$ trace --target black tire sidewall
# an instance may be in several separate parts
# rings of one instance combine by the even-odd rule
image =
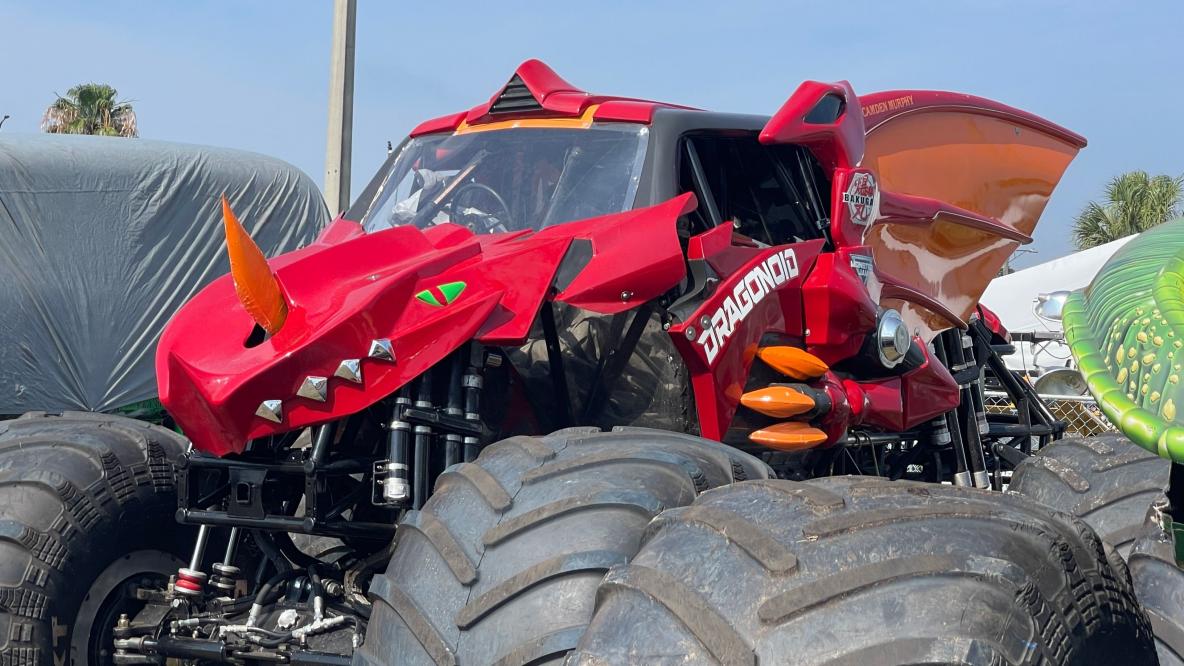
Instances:
[[[157,549],[143,549],[118,555],[93,577],[91,584],[82,597],[62,611],[71,613],[68,629],[68,641],[71,664],[88,664],[97,663],[91,653],[91,645],[95,634],[111,630],[104,623],[109,620],[113,623],[116,617],[99,616],[111,601],[110,597],[124,582],[133,577],[147,575],[166,578],[186,564],[175,553]],[[57,642],[55,633],[54,654],[58,659],[61,644]],[[56,626],[53,622],[57,617],[51,616],[51,627]]]
[[[105,599],[124,580],[144,572],[159,580],[175,573],[178,562],[185,562],[194,542],[194,527],[179,525],[175,519],[177,496],[174,464],[188,445],[181,436],[159,427],[118,416],[69,412],[59,415],[34,413],[0,424],[0,521],[7,526],[7,547],[11,557],[28,558],[23,578],[6,580],[2,592],[7,600],[0,610],[0,623],[8,633],[0,661],[17,666],[37,664],[100,663],[88,652],[92,634],[112,631],[100,614]],[[18,571],[22,560],[9,561],[9,576]]]

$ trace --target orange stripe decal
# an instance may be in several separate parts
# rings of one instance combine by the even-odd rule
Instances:
[[[600,105],[591,105],[578,118],[523,118],[472,125],[462,121],[453,134],[458,135],[504,129],[531,128],[554,128],[587,129],[593,124],[595,112]]]

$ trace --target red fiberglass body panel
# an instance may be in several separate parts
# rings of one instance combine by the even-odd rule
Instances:
[[[824,252],[825,240],[814,240],[774,247],[760,248],[733,244],[731,225],[722,225],[690,239],[686,255],[690,261],[705,261],[722,279],[713,293],[682,321],[671,326],[669,332],[690,370],[702,436],[722,440],[735,416],[759,347],[770,340],[800,346],[832,366],[857,355],[876,326],[878,307],[854,266],[852,255],[864,255],[865,247]],[[947,370],[923,349],[925,362],[901,376],[864,382],[831,372],[811,385],[829,392],[836,407],[820,424],[832,442],[840,439],[849,427],[861,423],[902,432],[958,406],[959,388]]]
[[[722,440],[737,411],[759,347],[771,336],[779,342],[798,345],[831,365],[856,356],[876,324],[877,306],[849,259],[851,252],[824,253],[824,240],[815,240],[768,248],[731,245],[729,227],[725,225],[691,239],[688,248],[689,260],[705,260],[723,279],[714,292],[685,319],[668,330],[690,370],[702,436]],[[816,388],[843,393],[832,398],[837,407],[820,425],[834,442],[852,425],[863,424],[904,431],[958,405],[958,386],[946,369],[926,354],[924,363],[904,375],[870,382],[842,378],[832,372],[813,384]]]
[[[742,247],[718,243],[721,228],[730,232],[730,224],[692,239],[690,260],[704,259],[724,276],[714,292],[684,321],[672,326],[668,331],[690,369],[702,435],[717,440],[722,438],[735,413],[763,336],[772,333],[799,340],[804,336],[802,293],[801,286],[823,247],[824,241],[818,240],[767,248]]]
[[[849,168],[859,164],[864,154],[865,131],[862,114],[858,110],[855,94],[848,82],[826,83],[806,80],[791,96],[763,128],[759,138],[762,143],[771,144],[791,143],[805,146],[811,150],[826,169]],[[811,113],[816,109],[825,109],[827,100],[837,100],[835,108],[836,117],[817,118]]]
[[[238,302],[230,275],[213,282],[177,313],[162,335],[156,361],[161,401],[199,449],[220,455],[241,451],[247,440],[332,420],[357,412],[387,396],[469,340],[490,344],[510,344],[524,341],[573,239],[589,240],[592,258],[556,298],[598,312],[617,312],[664,293],[685,277],[685,267],[676,232],[676,219],[695,205],[691,194],[652,207],[555,226],[533,234],[476,235],[456,225],[441,225],[425,231],[403,226],[365,235],[355,223],[338,220],[313,245],[270,261],[288,302],[288,319],[278,333],[253,347],[246,344],[255,324]],[[415,298],[415,293],[462,281],[465,289],[445,306],[436,306]],[[329,377],[326,401],[322,402],[296,396],[306,376]],[[345,359],[361,359],[362,383],[333,377],[338,365]],[[366,358],[371,340],[390,339],[395,362]],[[275,423],[256,416],[255,411],[264,400],[282,400],[282,421]]]

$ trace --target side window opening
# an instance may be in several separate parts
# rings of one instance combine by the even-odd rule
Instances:
[[[829,176],[808,150],[803,147],[794,145],[777,145],[768,148],[776,164],[778,177],[795,203],[797,211],[801,217],[800,222],[804,227],[817,230],[813,237],[829,237],[830,211],[829,203],[831,186]]]
[[[758,142],[755,135],[731,136],[704,135],[686,136],[681,149],[680,184],[684,191],[694,191],[701,201],[699,209],[690,216],[691,233],[698,233],[723,222],[733,224],[736,233],[761,244],[778,245],[825,236],[828,224],[820,178],[821,172],[811,156],[799,146],[764,146]]]
[[[683,192],[690,191],[695,193],[699,203],[698,207],[688,217],[691,226],[687,231],[689,235],[701,233],[722,223],[723,218],[718,206],[717,190],[720,186],[717,178],[714,183],[711,174],[705,168],[696,143],[685,139],[681,144],[679,172],[680,188]],[[707,145],[703,147],[710,149],[713,146]],[[713,158],[710,163],[715,164]]]

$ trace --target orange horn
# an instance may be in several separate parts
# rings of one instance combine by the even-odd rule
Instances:
[[[271,271],[263,254],[232,211],[227,198],[223,195],[222,204],[225,230],[231,273],[238,298],[251,318],[271,336],[282,327],[287,315],[287,305],[276,277]]]

